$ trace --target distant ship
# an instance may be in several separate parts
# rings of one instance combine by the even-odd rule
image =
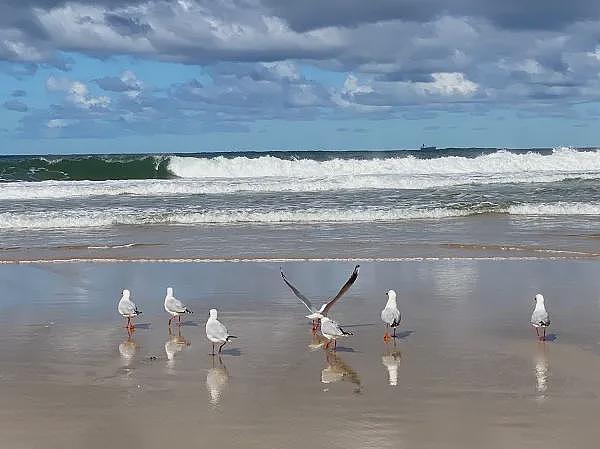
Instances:
[[[437,147],[435,146],[425,146],[423,143],[420,148],[422,150],[436,150]]]

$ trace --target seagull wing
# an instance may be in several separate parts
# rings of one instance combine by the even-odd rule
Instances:
[[[119,302],[118,306],[118,310],[121,315],[125,315],[125,316],[138,314],[137,308],[136,306],[132,301],[123,299]]]
[[[327,316],[328,312],[335,303],[338,300],[346,293],[357,279],[359,273],[359,269],[360,265],[356,265],[353,272],[349,278],[346,282],[341,288],[335,297],[328,302],[327,303],[322,311],[322,315]]]
[[[166,301],[166,307],[170,310],[174,312],[180,313],[184,313],[186,311],[186,307],[182,302],[177,299],[173,297],[169,297]]]
[[[284,281],[292,291],[295,295],[306,307],[311,313],[313,313],[317,311],[312,304],[309,299],[304,296],[296,287],[289,282],[282,270],[281,271],[281,275]]]
[[[211,338],[218,340],[226,341],[229,336],[227,329],[220,321],[216,320],[209,320],[206,325],[206,334]]]

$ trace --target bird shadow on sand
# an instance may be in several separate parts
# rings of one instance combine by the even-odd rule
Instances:
[[[341,326],[344,328],[348,328],[363,327],[374,326],[377,324],[373,323],[363,323],[361,324],[345,324]]]
[[[392,336],[392,338],[400,340],[404,340],[405,339],[414,333],[414,331],[410,330],[406,330],[408,331],[397,332],[395,336]]]
[[[558,339],[558,334],[556,333],[550,333],[546,335],[544,340],[542,341],[549,342],[553,342]]]
[[[194,321],[188,321],[190,320],[181,322],[181,326],[191,327],[195,327],[199,326],[198,322]]]
[[[335,350],[335,352],[341,352],[352,353],[356,352],[353,348],[340,346],[337,346]]]
[[[147,330],[151,328],[151,323],[137,323],[134,325],[134,329],[143,329]]]
[[[221,355],[237,356],[241,356],[242,354],[241,350],[237,348],[231,348],[229,349],[223,349],[221,353]]]

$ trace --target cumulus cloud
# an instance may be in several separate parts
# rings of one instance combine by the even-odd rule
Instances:
[[[205,76],[174,84],[160,91],[150,90],[131,70],[90,80],[73,80],[55,75],[47,80],[47,89],[60,99],[47,110],[26,111],[22,129],[53,129],[56,133],[84,135],[120,128],[122,133],[151,132],[194,132],[203,127],[239,131],[255,120],[278,118],[293,120],[362,115],[385,118],[401,117],[408,118],[429,117],[437,111],[479,111],[511,106],[526,114],[567,114],[569,105],[600,99],[600,3],[583,0],[505,0],[381,0],[370,2],[362,0],[297,1],[275,0],[9,0],[0,4],[0,69],[20,78],[29,76],[45,65],[68,71],[70,64],[63,54],[73,52],[101,58],[122,55],[201,66]],[[304,73],[305,66],[336,75],[336,81],[310,80]]]
[[[52,76],[46,80],[46,86],[49,91],[56,91],[67,93],[66,100],[76,107],[83,109],[104,109],[108,107],[111,101],[109,97],[105,96],[95,96],[91,95],[87,86],[87,85],[79,81],[73,81],[67,78],[59,78]]]

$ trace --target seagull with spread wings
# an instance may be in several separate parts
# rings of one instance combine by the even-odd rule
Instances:
[[[312,320],[312,328],[313,332],[317,331],[321,319],[327,316],[330,310],[333,306],[350,288],[357,279],[360,265],[356,265],[350,277],[335,296],[327,302],[322,305],[319,309],[312,305],[311,301],[304,295],[292,284],[289,281],[281,269],[281,275],[284,281],[296,296],[305,306],[309,310],[310,314],[306,316],[308,318]]]

